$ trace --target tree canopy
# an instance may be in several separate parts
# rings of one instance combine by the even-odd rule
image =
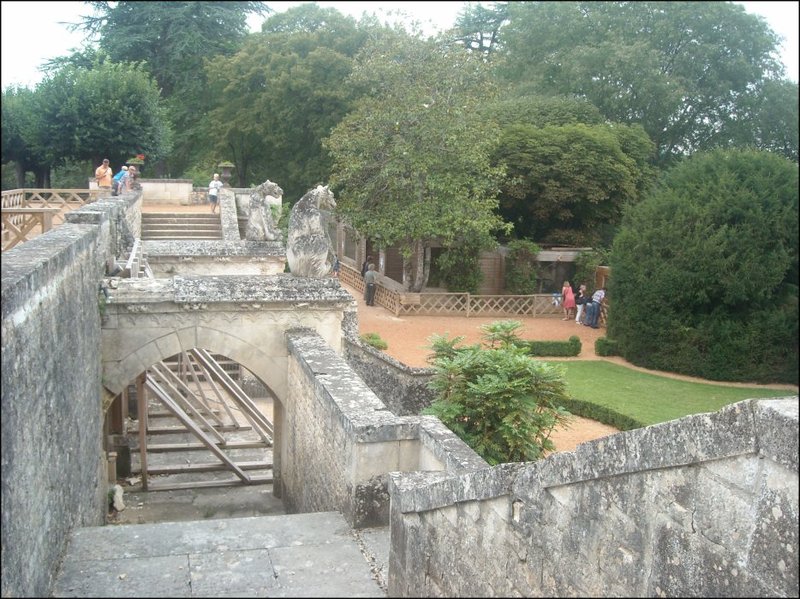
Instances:
[[[610,121],[641,124],[655,144],[661,163],[677,155],[729,144],[726,132],[732,125],[749,90],[782,73],[773,55],[779,40],[762,19],[746,13],[742,6],[728,2],[549,2],[511,3],[508,26],[503,29],[503,60],[498,70],[514,84],[533,86],[541,93],[574,95],[588,99]]]
[[[349,82],[368,91],[355,105],[355,109],[335,128],[326,145],[333,159],[332,181],[337,191],[338,212],[356,229],[385,247],[398,245],[407,263],[405,284],[409,290],[418,291],[425,285],[429,271],[426,267],[427,250],[434,241],[449,246],[461,238],[485,239],[503,225],[496,214],[498,186],[503,172],[490,164],[490,153],[498,137],[494,123],[481,118],[479,104],[494,97],[494,89],[482,59],[464,50],[403,35],[385,35],[368,45],[359,55]]]

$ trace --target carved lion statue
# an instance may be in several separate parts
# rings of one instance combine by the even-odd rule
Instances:
[[[252,241],[274,241],[280,238],[281,233],[276,224],[272,215],[270,198],[281,201],[283,191],[277,184],[268,180],[252,190],[250,197],[248,220],[245,231],[245,239]]]
[[[333,194],[328,187],[319,185],[305,194],[293,207],[290,214],[287,244],[287,261],[291,272],[294,276],[321,278],[329,275],[334,261],[334,254],[327,228],[329,215],[324,212],[334,210],[336,206]]]

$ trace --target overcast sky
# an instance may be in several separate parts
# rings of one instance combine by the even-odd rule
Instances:
[[[71,48],[82,47],[83,37],[80,33],[70,33],[60,22],[75,22],[90,10],[83,2],[17,1],[2,1],[2,33],[0,37],[2,66],[0,70],[3,90],[11,84],[32,87],[41,80],[42,75],[37,69],[42,63],[54,57],[68,54]],[[424,31],[442,30],[452,26],[464,2],[316,2],[322,6],[335,6],[340,12],[360,18],[363,12],[375,13],[384,20],[392,17],[391,12],[402,11],[424,26]],[[785,38],[781,57],[787,69],[787,75],[792,81],[798,82],[798,2],[794,1],[774,2],[739,2],[747,11],[763,16],[774,31]],[[267,5],[279,12],[302,2],[268,2]],[[259,30],[263,18],[259,17],[250,20],[252,29]]]

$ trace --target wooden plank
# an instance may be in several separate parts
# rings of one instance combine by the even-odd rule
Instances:
[[[252,476],[248,482],[233,479],[218,481],[202,481],[174,483],[160,483],[155,485],[151,485],[150,490],[156,491],[180,490],[202,488],[209,488],[232,487],[248,485],[269,484],[273,483],[273,477],[260,477]]]
[[[244,481],[249,481],[249,476],[242,470],[221,450],[217,447],[214,443],[188,416],[169,396],[151,376],[147,376],[146,383],[147,387],[153,391],[158,399],[168,409],[174,412],[175,416],[179,418],[187,428],[191,429],[194,435],[200,439],[216,457],[226,464],[238,477]]]
[[[177,434],[184,434],[190,432],[186,427],[160,427],[158,428],[147,428],[147,434],[150,435]],[[220,426],[216,425],[214,429],[219,432],[249,431],[253,429],[248,426],[240,427],[228,425]]]
[[[206,397],[205,391],[200,383],[195,367],[197,365],[204,373],[204,377],[210,384],[212,389],[228,415],[232,423],[239,425],[238,421],[232,412],[227,402],[222,396],[218,388],[211,377],[204,371],[202,366],[185,351],[182,351],[181,354],[189,365],[191,374],[196,385],[202,395],[208,401],[212,401]]]
[[[169,474],[200,473],[226,471],[230,470],[222,463],[198,463],[196,464],[180,464],[151,467],[148,471],[149,476]],[[244,470],[271,470],[273,466],[271,462],[236,462],[237,466]],[[135,470],[134,473],[139,473]]]
[[[201,443],[192,443],[189,442],[185,443],[148,444],[147,449],[147,453],[206,450],[207,448]],[[233,442],[229,441],[224,447],[229,450],[242,449],[268,448],[272,446],[262,441],[245,441]],[[131,452],[138,452],[139,448],[131,448]]]
[[[148,426],[147,407],[147,399],[145,395],[144,374],[142,374],[136,378],[136,392],[138,412],[138,432],[140,452],[140,461],[142,473],[142,488],[148,491],[147,460],[147,430]]]
[[[189,394],[187,401],[190,399],[194,399],[218,424],[223,425],[222,421],[206,403],[199,398],[197,396],[181,379],[178,375],[176,375],[163,361],[159,363],[161,371],[172,383],[176,387]]]

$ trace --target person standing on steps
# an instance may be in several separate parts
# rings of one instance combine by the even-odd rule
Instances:
[[[367,306],[374,306],[374,300],[376,289],[377,272],[375,270],[375,264],[370,263],[364,276],[365,286],[365,301]]]
[[[212,181],[209,183],[208,194],[209,201],[211,205],[211,212],[216,214],[216,209],[218,204],[219,194],[219,190],[223,187],[223,183],[220,179],[218,173],[214,173]]]

